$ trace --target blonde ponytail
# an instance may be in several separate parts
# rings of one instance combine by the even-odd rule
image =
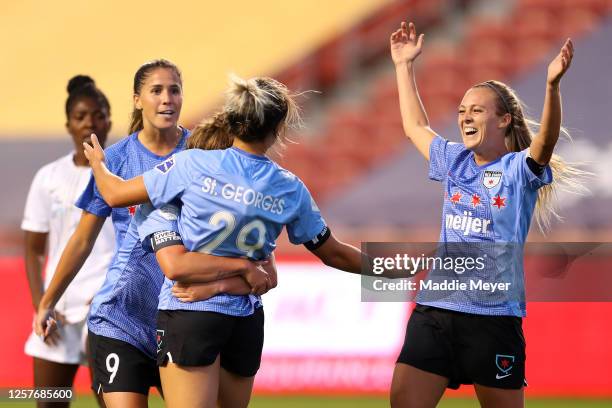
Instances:
[[[534,214],[535,221],[541,232],[545,233],[549,230],[553,220],[563,220],[559,213],[559,205],[557,197],[559,191],[565,191],[576,194],[583,194],[588,191],[583,184],[585,178],[592,174],[581,169],[580,165],[564,161],[559,155],[553,154],[549,163],[552,172],[553,182],[539,189]],[[510,151],[517,152],[529,148],[533,139],[535,130],[539,127],[539,123],[527,118],[523,111],[523,103],[509,86],[499,81],[490,80],[477,85],[474,87],[484,87],[494,90],[498,96],[497,101],[497,114],[502,115],[508,113],[512,116],[510,124],[506,130],[506,145]],[[571,141],[571,134],[561,126],[560,135]]]

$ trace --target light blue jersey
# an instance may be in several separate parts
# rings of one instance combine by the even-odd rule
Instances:
[[[440,243],[463,243],[459,245],[446,245],[453,250],[471,252],[476,255],[487,252],[486,268],[479,270],[475,268],[459,276],[435,269],[430,272],[428,279],[440,281],[454,277],[466,282],[479,280],[496,283],[509,282],[508,291],[487,292],[478,290],[456,291],[442,295],[431,292],[419,292],[417,303],[475,314],[525,316],[523,260],[522,251],[531,222],[539,188],[552,182],[552,171],[547,165],[541,177],[536,176],[527,165],[527,151],[508,153],[497,160],[482,166],[476,164],[473,153],[462,144],[452,143],[438,136],[430,144],[429,178],[443,183],[445,193],[440,238]]]
[[[94,334],[124,341],[136,347],[152,357],[156,355],[155,335],[157,302],[163,276],[154,254],[143,249],[138,233],[138,228],[145,229],[149,227],[156,229],[157,222],[163,222],[167,230],[167,222],[160,212],[154,215],[133,220],[137,207],[111,209],[99,194],[93,178],[77,204],[81,208],[96,215],[105,217],[112,213],[118,245],[118,249],[112,262],[102,287],[93,299],[88,321],[88,327]],[[176,148],[170,155],[162,157],[154,154],[148,150],[139,142],[135,133],[116,143],[105,150],[106,164],[110,171],[125,179],[137,176],[161,163],[171,155],[183,149],[189,132],[183,128],[183,136]]]
[[[186,140],[189,134],[188,130],[182,128],[182,137],[174,151],[165,156],[158,156],[144,147],[138,139],[138,132],[131,134],[105,149],[105,163],[110,172],[124,179],[129,179],[140,175],[149,170],[175,153],[184,149]],[[116,248],[120,248],[122,241],[135,210],[135,206],[127,208],[111,208],[104,200],[98,190],[92,175],[85,190],[75,204],[79,208],[97,216],[105,218],[110,215],[115,229]]]
[[[149,204],[139,206],[129,226],[115,260],[108,272],[103,286],[93,299],[88,324],[89,329],[98,335],[124,341],[136,347],[152,358],[156,357],[156,319],[158,299],[164,276],[159,267],[154,253],[141,242],[139,235],[147,236],[159,230],[178,231],[176,222],[178,215],[178,208],[168,205],[156,210]]]
[[[305,186],[296,176],[265,157],[254,155],[233,147],[226,150],[207,151],[195,149],[178,153],[163,164],[144,174],[144,182],[153,206],[160,207],[178,199],[181,203],[181,211],[178,222],[179,232],[187,249],[228,257],[244,257],[254,260],[263,260],[269,257],[275,248],[275,241],[286,224],[291,243],[302,244],[312,241],[327,228],[319,210]],[[174,281],[165,279],[160,295],[159,310],[182,310],[211,311],[238,316],[251,315],[261,299],[253,295],[237,296],[222,294],[205,301],[189,303],[181,302],[170,293]]]

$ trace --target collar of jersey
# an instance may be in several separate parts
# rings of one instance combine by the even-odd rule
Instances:
[[[155,154],[146,148],[138,139],[138,135],[139,131],[134,132],[131,136],[133,139],[138,149],[139,149],[146,154],[157,159],[161,159],[161,160],[165,159],[178,152],[184,149],[185,140],[189,133],[187,129],[180,127],[182,132],[181,137],[174,150],[173,150],[168,154],[164,156],[159,156]]]
[[[501,159],[506,155],[501,156],[497,159],[491,162],[482,165],[478,165],[475,161],[474,153],[470,151],[470,161],[473,167],[478,170],[481,170],[487,167],[495,164],[501,161]]]
[[[232,145],[231,149],[235,152],[239,154],[256,160],[265,161],[270,161],[269,157],[254,154],[252,153],[247,152]]]

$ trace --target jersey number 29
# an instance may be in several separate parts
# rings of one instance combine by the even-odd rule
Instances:
[[[236,247],[240,250],[246,253],[247,257],[253,258],[255,252],[264,246],[266,234],[266,228],[264,223],[260,219],[255,219],[242,227],[238,233],[236,240]],[[212,241],[198,249],[198,252],[210,253],[215,249],[232,234],[236,227],[236,220],[234,215],[227,211],[220,211],[213,214],[208,222],[215,227],[225,223],[224,227]],[[257,230],[258,234],[257,242],[251,245],[246,242],[246,239],[253,230]]]

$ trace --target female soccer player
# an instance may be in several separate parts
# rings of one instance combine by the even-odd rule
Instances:
[[[295,244],[303,244],[328,265],[342,270],[357,273],[361,270],[361,251],[336,240],[323,220],[317,207],[305,186],[296,176],[281,168],[265,156],[267,151],[297,118],[297,106],[285,86],[270,78],[245,80],[233,78],[223,111],[209,124],[233,138],[233,148],[222,151],[190,150],[177,154],[162,166],[126,182],[109,172],[104,165],[104,152],[92,135],[94,147],[86,147],[100,193],[113,207],[150,201],[156,208],[178,199],[182,207],[178,223],[187,249],[228,256],[245,256],[252,260],[266,259],[275,248],[275,241],[286,224],[290,241]],[[259,297],[220,295],[206,301],[183,303],[171,294],[173,281],[166,279],[160,295],[158,322],[161,344],[158,359],[167,406],[214,407],[223,385],[219,386],[219,380],[231,375],[235,380],[231,399],[218,401],[221,406],[248,406],[255,373],[259,367],[263,342],[263,313]]]
[[[419,151],[429,162],[429,178],[443,182],[445,194],[440,242],[483,243],[515,243],[522,250],[534,210],[537,223],[544,228],[549,226],[551,215],[556,215],[551,200],[558,185],[576,186],[574,177],[581,172],[566,165],[553,151],[561,130],[561,113],[560,80],[570,66],[573,54],[573,43],[568,39],[548,67],[543,114],[538,134],[534,136],[523,113],[521,102],[512,89],[500,82],[491,80],[475,85],[466,92],[459,106],[458,121],[463,143],[451,143],[439,136],[431,129],[417,91],[413,63],[422,51],[423,35],[417,36],[414,24],[403,24],[390,37],[391,53],[396,69],[404,131]],[[446,387],[456,388],[461,384],[473,384],[482,407],[522,407],[524,403],[523,387],[525,382],[525,344],[521,325],[525,310],[522,262],[505,262],[483,271],[491,277],[518,284],[514,291],[520,295],[506,301],[488,302],[482,298],[454,296],[431,299],[421,291],[408,324],[405,342],[395,368],[391,391],[391,404],[395,407],[435,407],[442,396]],[[435,279],[437,271],[431,271],[429,277]]]
[[[87,257],[106,216],[113,215],[118,252],[114,258],[103,287],[94,299],[88,323],[90,347],[93,359],[95,392],[103,393],[106,405],[110,407],[138,407],[147,405],[147,397],[150,386],[159,384],[159,375],[154,359],[156,353],[155,334],[155,320],[158,297],[163,277],[153,254],[147,253],[140,243],[137,233],[127,229],[136,207],[111,209],[98,194],[93,177],[76,205],[84,210],[79,225],[70,240],[60,260],[56,274],[40,302],[36,325],[36,333],[45,335],[47,320],[53,307]],[[180,72],[174,64],[164,60],[156,60],[140,67],[134,78],[134,110],[130,127],[131,135],[107,149],[107,163],[113,172],[125,177],[132,177],[156,166],[185,146],[188,132],[177,125],[182,103],[182,84]],[[199,262],[191,265],[189,272],[202,273],[202,281],[212,280],[218,272],[246,273],[257,268],[244,260],[221,259],[203,254],[193,254],[199,256]],[[171,218],[176,216],[176,210],[169,206],[159,209],[158,217]]]
[[[100,141],[103,146],[111,126],[109,102],[101,90],[97,88],[93,79],[87,76],[78,75],[69,80],[67,89],[69,95],[65,103],[66,127],[74,142],[74,151],[59,159],[42,167],[37,173],[30,187],[21,228],[25,231],[25,264],[34,310],[37,311],[43,292],[42,270],[45,262],[45,247],[49,244],[47,264],[45,270],[45,287],[51,281],[63,249],[74,230],[81,212],[73,205],[90,178],[89,164],[83,153],[83,141],[88,140],[92,132],[99,133]],[[34,357],[34,387],[71,387],[79,364],[85,363],[86,349],[86,334],[85,321],[91,300],[101,285],[114,251],[114,239],[111,223],[106,223],[101,229],[100,238],[92,249],[91,257],[83,266],[82,271],[77,280],[67,288],[66,292],[55,305],[55,314],[64,324],[46,343],[32,332],[25,345],[25,353]],[[54,406],[69,406],[69,403],[54,403]],[[38,402],[39,407],[46,405],[42,402]]]

